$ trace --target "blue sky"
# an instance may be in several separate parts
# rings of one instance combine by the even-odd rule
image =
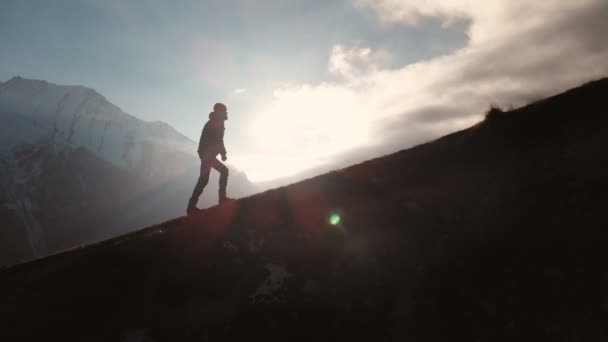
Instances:
[[[517,106],[608,74],[608,47],[604,35],[608,27],[608,3],[604,0],[582,0],[577,2],[508,0],[478,2],[467,0],[314,0],[286,1],[274,0],[160,1],[83,0],[79,1],[3,0],[0,13],[0,81],[16,75],[56,83],[92,87],[128,113],[149,121],[165,121],[195,141],[213,103],[220,101],[228,104],[230,115],[226,136],[230,160],[256,180],[295,174],[310,167],[339,167],[339,160],[362,160],[407,147],[468,126],[479,120],[490,103]]]

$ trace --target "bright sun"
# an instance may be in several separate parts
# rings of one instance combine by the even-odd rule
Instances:
[[[267,105],[262,107],[255,113],[256,121],[251,133],[254,138],[252,142],[259,153],[237,160],[238,167],[244,169],[251,181],[260,182],[290,176],[314,167],[330,162],[332,157],[340,153],[369,143],[369,118],[365,117],[364,110],[352,93],[341,90],[311,88],[306,86],[294,91],[275,91],[273,101]]]

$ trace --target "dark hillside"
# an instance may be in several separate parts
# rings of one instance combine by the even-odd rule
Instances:
[[[294,340],[451,341],[608,341],[608,212],[605,199],[608,188],[608,120],[606,108],[608,78],[510,112],[493,111],[481,124],[420,146],[211,209],[196,218],[180,218],[124,236],[7,269],[0,273],[0,340],[139,341]],[[338,214],[341,220],[335,224],[329,224],[331,214]]]

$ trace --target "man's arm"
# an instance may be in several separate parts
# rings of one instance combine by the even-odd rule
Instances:
[[[202,160],[202,153],[206,144],[206,142],[205,140],[208,134],[206,131],[208,131],[208,126],[209,125],[205,124],[202,131],[201,136],[199,140],[198,150],[197,151],[199,155],[199,156]]]
[[[222,160],[223,161],[225,161],[227,158],[227,152],[224,143],[224,129],[223,126],[220,132],[220,152]]]

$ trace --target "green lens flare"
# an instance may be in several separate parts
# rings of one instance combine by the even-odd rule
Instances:
[[[330,215],[329,219],[329,223],[332,225],[337,225],[339,224],[341,220],[340,215],[334,213]]]

